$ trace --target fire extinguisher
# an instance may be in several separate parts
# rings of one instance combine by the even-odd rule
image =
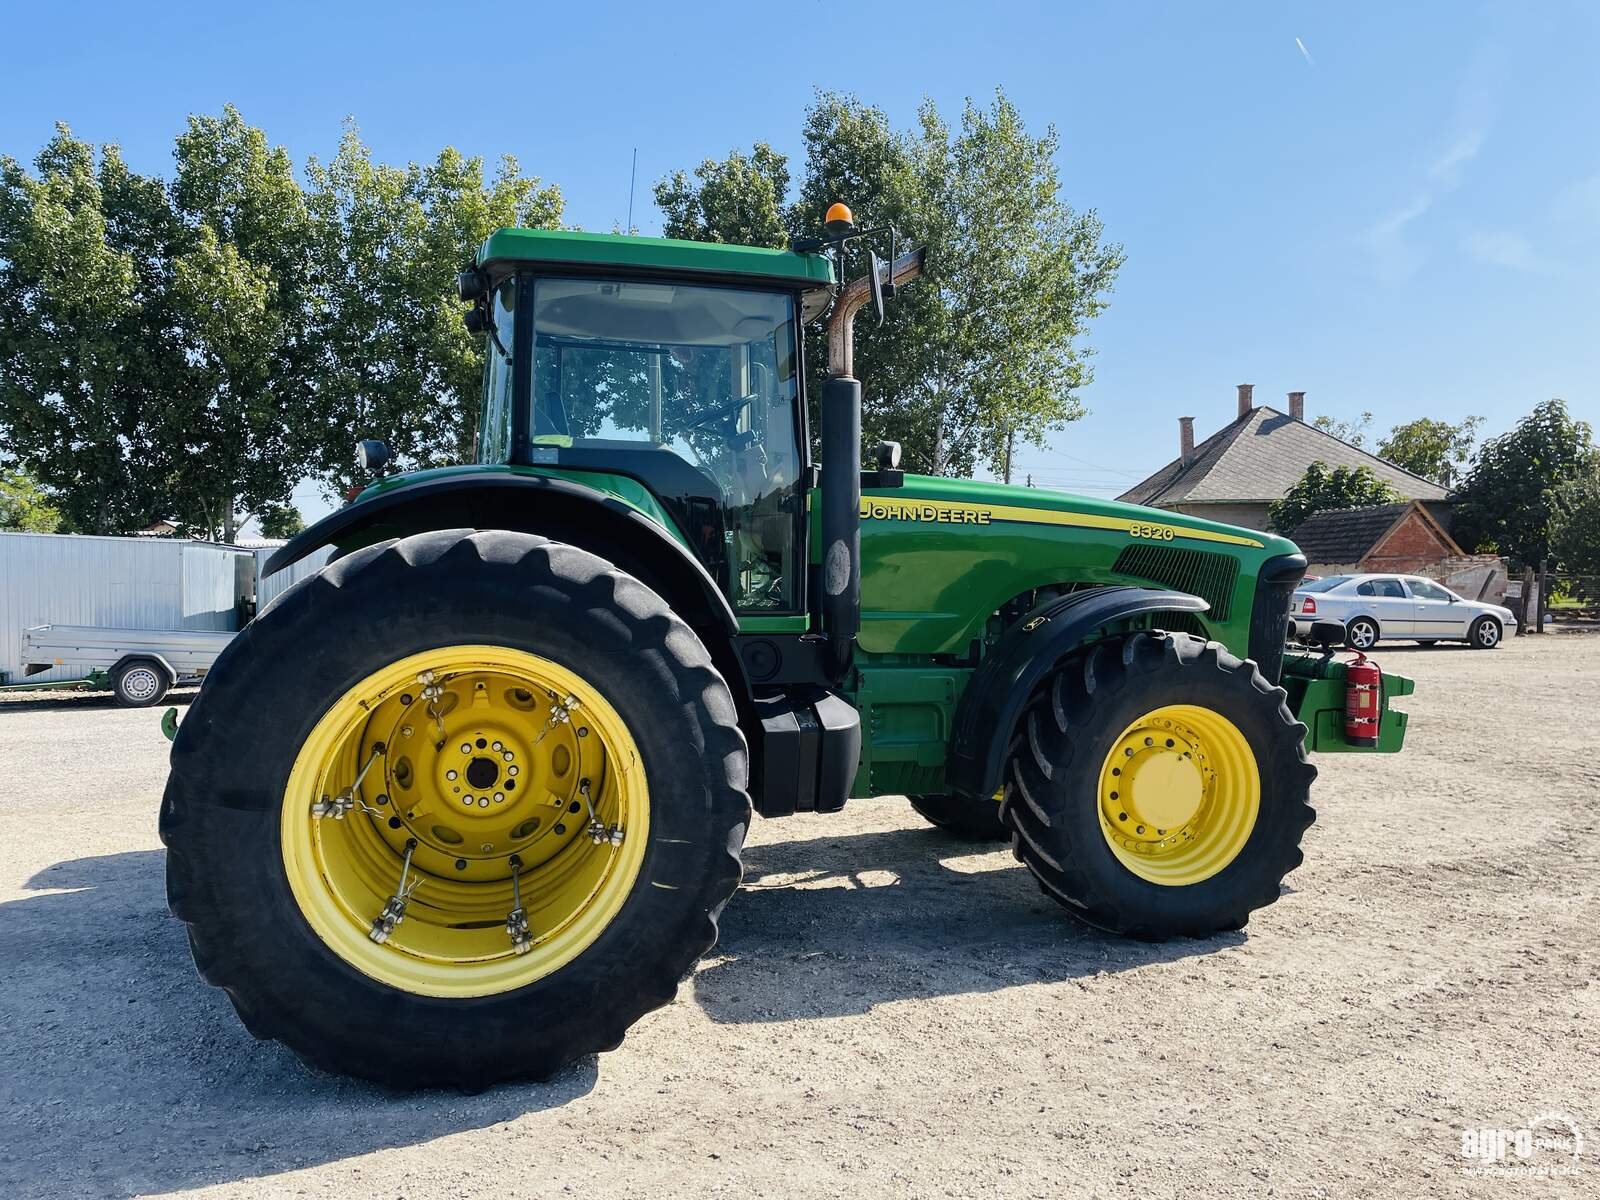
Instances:
[[[1377,665],[1367,659],[1364,654],[1357,652],[1355,661],[1346,664],[1346,694],[1345,739],[1349,744],[1364,747],[1377,746],[1380,722],[1382,674]]]

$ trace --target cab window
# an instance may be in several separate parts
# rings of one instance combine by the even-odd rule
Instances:
[[[802,498],[794,302],[791,295],[730,288],[621,280],[539,278],[533,292],[534,355],[530,439],[533,447],[603,447],[627,441],[680,459],[705,479],[704,491],[721,505],[726,589],[736,609],[756,612],[795,611],[799,605]]]

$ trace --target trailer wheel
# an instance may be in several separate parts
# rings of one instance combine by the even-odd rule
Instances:
[[[186,923],[200,974],[224,990],[255,1035],[280,1040],[313,1065],[403,1088],[445,1085],[474,1091],[511,1078],[543,1078],[580,1056],[615,1047],[640,1015],[672,1000],[681,977],[716,939],[718,914],[740,882],[739,854],[749,817],[746,748],[730,693],[701,642],[654,591],[589,552],[529,534],[456,530],[426,533],[357,550],[286,592],[223,652],[177,734],[162,815],[171,910]]]
[[[1184,634],[1140,633],[1094,646],[1064,660],[1032,699],[1013,742],[1004,817],[1016,834],[1014,849],[1046,891],[1081,919],[1110,931],[1153,940],[1243,928],[1251,912],[1278,899],[1283,877],[1301,863],[1300,838],[1315,816],[1307,800],[1316,771],[1305,758],[1302,726],[1284,704],[1286,693],[1217,644]]]
[[[960,838],[971,841],[993,841],[1009,839],[1009,830],[1001,820],[999,803],[994,800],[975,800],[952,794],[931,794],[908,797],[913,808],[930,823]]]
[[[164,668],[157,662],[147,659],[133,659],[119,664],[113,672],[112,688],[117,704],[126,707],[147,707],[155,704],[165,697],[171,682]]]

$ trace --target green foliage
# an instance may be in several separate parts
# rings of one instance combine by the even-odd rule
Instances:
[[[1358,418],[1351,420],[1340,420],[1325,414],[1315,417],[1311,423],[1315,427],[1353,446],[1364,449],[1367,431],[1373,421],[1373,414],[1369,411],[1363,411]]]
[[[781,248],[789,242],[783,219],[783,207],[789,186],[788,160],[765,143],[757,142],[748,157],[735,150],[722,162],[706,158],[694,172],[694,183],[681,169],[655,185],[655,200],[664,215],[664,236],[691,240]]]
[[[0,159],[0,448],[49,490],[74,528],[101,533],[127,532],[169,516],[188,529],[231,541],[243,516],[285,502],[293,485],[309,472],[335,493],[354,482],[353,439],[365,433],[389,439],[403,467],[457,461],[470,454],[483,369],[483,340],[466,334],[453,293],[454,276],[492,229],[504,225],[555,226],[561,214],[560,192],[523,176],[509,157],[488,180],[481,161],[446,148],[433,163],[396,168],[375,165],[351,128],[331,164],[309,163],[303,190],[287,153],[228,106],[221,115],[192,117],[177,141],[171,182],[130,172],[115,145],[93,149],[61,125],[29,171],[10,158]]]
[[[928,275],[895,297],[883,328],[858,327],[855,370],[864,383],[864,430],[868,444],[885,436],[903,442],[907,467],[934,474],[969,474],[980,461],[998,468],[1013,438],[1037,443],[1084,412],[1076,393],[1093,378],[1082,341],[1090,319],[1101,311],[1124,256],[1120,247],[1103,243],[1103,226],[1094,212],[1076,213],[1060,199],[1056,132],[1030,137],[1016,108],[1002,93],[986,108],[967,102],[959,130],[952,131],[930,101],[923,104],[915,130],[895,131],[883,112],[847,95],[819,92],[804,121],[805,167],[796,198],[784,215],[790,235],[817,233],[829,204],[844,199],[863,228],[891,223],[928,251]],[[741,241],[770,229],[771,200],[783,196],[788,164],[763,144],[751,156],[701,164],[693,184],[679,171],[656,188],[670,235]],[[810,331],[806,359],[815,372],[826,363],[821,330]],[[762,238],[757,244],[784,244],[780,238]]]
[[[1354,468],[1338,467],[1331,470],[1322,461],[1315,461],[1282,499],[1269,505],[1268,514],[1271,525],[1276,532],[1289,536],[1314,514],[1322,511],[1361,508],[1398,502],[1403,498],[1395,489],[1364,466]]]
[[[0,531],[47,533],[58,532],[62,523],[62,516],[35,481],[23,472],[15,470],[0,470]]]
[[[264,505],[257,515],[261,535],[266,538],[286,540],[295,536],[306,528],[305,522],[297,508],[290,503]]]
[[[311,472],[338,492],[357,482],[352,446],[363,435],[387,440],[401,470],[471,459],[484,371],[485,338],[467,333],[455,295],[455,277],[492,230],[504,226],[558,228],[563,204],[559,190],[522,175],[515,159],[506,155],[490,179],[482,161],[446,148],[432,163],[401,168],[374,163],[354,126],[349,126],[333,161],[308,163],[307,204],[316,229],[312,261],[318,287],[314,338],[322,353],[315,428],[309,430],[307,453]]]
[[[1556,486],[1551,493],[1551,520],[1549,534],[1549,551],[1561,571],[1600,578],[1600,456],[1596,456],[1584,471]]]
[[[1511,559],[1514,569],[1537,565],[1551,555],[1550,535],[1556,491],[1592,470],[1597,455],[1589,423],[1573,420],[1560,398],[1541,403],[1510,432],[1484,442],[1460,491],[1453,516],[1453,536],[1466,548],[1500,553]]]
[[[1377,454],[1405,470],[1446,487],[1453,487],[1463,475],[1465,464],[1470,460],[1477,430],[1484,419],[1479,416],[1470,416],[1456,424],[1440,420],[1421,418],[1394,427],[1377,445]]]

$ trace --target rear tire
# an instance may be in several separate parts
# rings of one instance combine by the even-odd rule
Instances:
[[[1348,623],[1346,630],[1346,645],[1351,648],[1364,651],[1371,649],[1378,644],[1380,631],[1375,621],[1366,617],[1357,617]]]
[[[1477,619],[1470,628],[1468,636],[1468,644],[1475,649],[1492,649],[1497,647],[1502,639],[1502,626],[1493,617],[1484,616]]]
[[[1300,838],[1315,817],[1308,791],[1316,772],[1303,751],[1304,728],[1285,705],[1286,693],[1220,646],[1185,634],[1140,633],[1094,646],[1064,659],[1033,697],[1013,741],[1003,817],[1013,830],[1015,855],[1033,872],[1044,890],[1078,918],[1103,929],[1152,941],[1243,928],[1251,912],[1278,899],[1283,877],[1301,863]],[[1225,849],[1189,883],[1159,882],[1137,872],[1128,862],[1160,862],[1167,849],[1153,847],[1147,860],[1115,845],[1124,835],[1103,811],[1103,789],[1113,765],[1139,762],[1130,745],[1126,760],[1119,748],[1151,713],[1195,713],[1192,724],[1208,721],[1233,730],[1239,752],[1233,759],[1220,747],[1188,753],[1156,747],[1150,752],[1160,763],[1152,773],[1153,811],[1167,801],[1161,781],[1216,766],[1193,818],[1194,842],[1178,840],[1188,827],[1170,830],[1177,858],[1203,850],[1207,820],[1221,805],[1220,781],[1233,762],[1253,764],[1258,803],[1248,822],[1236,822],[1231,856]],[[1131,764],[1121,781],[1127,808],[1141,768]],[[1141,755],[1154,740],[1139,738]],[[1237,782],[1249,774],[1242,769],[1232,772]]]
[[[112,676],[112,689],[117,703],[124,707],[149,707],[159,702],[168,693],[170,681],[165,670],[159,663],[146,659],[139,659],[120,664]]]
[[[912,807],[930,823],[960,838],[970,841],[999,841],[1009,839],[1010,831],[1001,819],[999,803],[992,800],[974,800],[952,794],[934,794],[908,797]]]
[[[315,1066],[402,1088],[444,1085],[474,1091],[514,1078],[544,1078],[583,1055],[616,1047],[635,1020],[673,999],[680,978],[717,939],[717,915],[740,883],[739,853],[749,820],[747,752],[731,696],[702,643],[654,591],[589,552],[523,533],[454,531],[430,532],[357,550],[285,592],[220,656],[177,734],[161,817],[171,911],[186,923],[196,964],[207,981],[225,990],[252,1034],[279,1040]],[[469,645],[504,648],[570,669],[621,720],[638,753],[639,776],[616,760],[619,777],[645,780],[648,817],[636,873],[616,885],[617,904],[587,942],[532,981],[498,990],[451,992],[451,971],[469,972],[485,964],[443,957],[441,989],[409,988],[376,976],[360,954],[395,953],[398,971],[416,957],[397,948],[404,937],[475,938],[492,946],[492,968],[516,971],[541,951],[513,957],[501,903],[490,921],[448,923],[454,896],[476,886],[510,888],[511,875],[484,884],[425,874],[414,906],[392,941],[357,953],[313,923],[321,912],[298,899],[307,885],[291,866],[288,838],[315,795],[285,795],[326,721],[370,678],[403,659]],[[524,745],[541,729],[558,730],[550,743],[593,729],[588,748],[606,738],[595,706],[557,727],[555,691],[536,700]],[[316,837],[337,839],[363,821],[394,828],[410,800],[397,790],[393,806],[355,809]],[[582,837],[580,833],[551,853],[556,871],[606,847]],[[518,801],[556,783],[529,759]],[[546,822],[583,822],[555,795]],[[405,736],[414,738],[431,717],[407,717]],[[382,790],[396,784],[385,752]],[[529,692],[514,688],[503,695],[527,706]],[[364,804],[389,804],[369,786]],[[529,903],[537,937],[541,909]],[[367,945],[357,920],[354,943]]]

